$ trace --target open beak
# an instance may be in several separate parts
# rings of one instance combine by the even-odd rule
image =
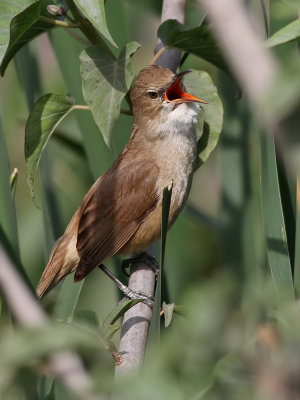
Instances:
[[[200,103],[207,104],[207,101],[187,93],[183,91],[183,90],[180,85],[180,82],[184,76],[186,74],[192,72],[188,70],[186,71],[178,73],[180,74],[175,75],[174,80],[170,87],[168,89],[165,94],[165,100],[169,102],[183,103],[190,102],[195,102]]]

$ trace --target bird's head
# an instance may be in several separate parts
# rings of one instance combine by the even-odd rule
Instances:
[[[140,71],[131,90],[130,94],[132,103],[135,122],[140,123],[164,124],[169,123],[179,124],[184,121],[189,122],[194,124],[197,120],[197,116],[200,109],[199,103],[207,103],[206,101],[185,92],[180,85],[182,78],[190,71],[186,71],[175,74],[167,68],[161,66],[151,65]]]

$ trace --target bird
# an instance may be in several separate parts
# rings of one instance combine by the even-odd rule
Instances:
[[[189,71],[175,73],[163,66],[149,65],[139,72],[130,90],[133,118],[133,126],[129,141],[111,167],[97,179],[88,191],[69,223],[64,233],[56,242],[44,271],[37,286],[36,293],[39,298],[43,297],[67,275],[75,271],[74,282],[81,281],[88,273],[107,259],[118,254],[140,253],[146,249],[160,236],[163,190],[172,185],[172,193],[169,214],[168,228],[172,225],[186,202],[190,189],[197,156],[197,140],[195,127],[200,110],[200,103],[208,103],[202,99],[185,92],[180,85],[182,79]]]

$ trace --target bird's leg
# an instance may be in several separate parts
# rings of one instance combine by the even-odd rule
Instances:
[[[144,263],[148,265],[154,271],[156,279],[158,275],[159,266],[157,261],[154,257],[149,254],[145,252],[144,252],[133,256],[130,258],[122,260],[121,266],[124,274],[129,277],[129,275],[126,270],[131,264],[136,263]]]
[[[128,286],[125,285],[113,274],[102,264],[101,263],[98,267],[114,282],[125,295],[127,298],[132,299],[139,299],[141,300],[152,309],[154,303],[154,299],[152,296],[148,296],[142,293],[135,291],[131,290]]]

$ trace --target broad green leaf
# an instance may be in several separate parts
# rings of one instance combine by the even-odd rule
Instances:
[[[13,2],[9,0],[1,0],[0,5],[0,71],[2,76],[9,62],[16,52],[29,41],[49,29],[54,25],[39,21],[39,18],[46,5],[47,1],[18,0]],[[43,13],[49,17],[49,15],[44,11]]]
[[[75,3],[84,16],[88,19],[99,32],[101,34],[113,45],[116,47],[118,47],[112,38],[109,32],[106,21],[105,15],[104,0],[74,0]]]
[[[30,0],[21,0],[17,2],[12,2],[9,0],[2,0],[0,4],[0,64],[1,64],[10,42],[12,43],[17,41],[22,34],[21,25],[19,34],[14,33],[14,29],[17,25],[16,23],[21,20],[22,22],[22,17],[27,14],[32,15],[34,20],[36,19],[36,15],[39,15],[40,2],[36,2],[34,3]],[[11,30],[11,41],[10,38],[10,28]]]
[[[262,211],[266,240],[267,253],[272,277],[275,288],[279,296],[280,301],[292,300],[295,297],[292,277],[292,272],[288,248],[285,223],[283,213],[278,178],[275,152],[274,143],[274,139],[270,136],[262,135],[261,139],[262,141]]]
[[[66,86],[66,92],[72,94],[78,104],[84,104],[84,100],[82,90],[82,84],[80,70],[80,63],[78,55],[83,49],[83,45],[71,37],[66,31],[52,30],[49,36],[53,47],[60,70]],[[108,149],[104,142],[102,135],[99,135],[99,129],[95,124],[91,113],[75,113],[75,119],[82,138],[82,143],[87,161],[94,180],[95,180],[112,164],[114,159],[112,154]],[[69,60],[72,59],[72,69],[69,68]]]
[[[211,30],[207,25],[202,25],[196,28],[188,30],[185,30],[184,26],[175,20],[167,20],[158,28],[158,36],[164,45],[169,47],[178,49],[187,52],[192,53],[204,59],[228,73],[229,71],[226,63],[212,35]]]
[[[35,188],[36,178],[39,162],[43,151],[52,133],[62,120],[72,111],[74,103],[72,99],[65,95],[49,93],[43,96],[36,102],[28,118],[25,131],[25,156],[27,167],[28,182],[31,192],[33,198],[35,198]]]
[[[210,76],[206,72],[193,70],[191,74],[187,74],[184,79],[184,83],[189,93],[193,94],[207,101],[209,104],[201,104],[202,111],[200,113],[199,122],[197,126],[197,133],[199,137],[198,144],[198,153],[200,166],[204,163],[214,149],[218,142],[222,128],[223,120],[223,108],[221,100],[218,94],[217,89]],[[204,124],[202,123],[204,118]]]
[[[80,66],[82,81],[83,92],[85,100],[90,107],[94,119],[101,132],[108,147],[111,148],[111,138],[113,129],[116,121],[119,116],[121,103],[122,100],[128,91],[134,78],[134,73],[133,64],[131,60],[132,56],[140,46],[137,42],[130,42],[125,47],[117,60],[113,60],[107,52],[105,48],[99,45],[90,47],[82,52],[80,56]]]
[[[299,40],[300,36],[300,19],[297,19],[275,33],[272,36],[267,39],[265,43],[268,48],[277,46],[283,44],[287,43],[294,40]]]
[[[119,318],[123,316],[125,312],[138,303],[142,301],[143,300],[137,299],[129,299],[131,300],[127,300],[120,303],[110,312],[106,318],[105,317],[104,324],[105,326],[109,325],[113,325]]]

